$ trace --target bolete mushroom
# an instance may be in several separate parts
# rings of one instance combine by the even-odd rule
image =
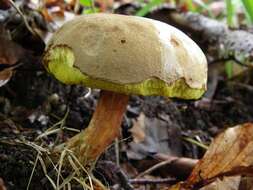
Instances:
[[[143,95],[156,95],[181,98],[186,99],[199,99],[206,90],[207,74],[207,62],[205,56],[201,50],[187,35],[175,28],[164,23],[150,19],[140,17],[98,13],[89,15],[79,16],[63,25],[53,36],[48,45],[44,57],[43,62],[47,70],[60,81],[66,84],[80,84],[88,87],[101,89],[101,94],[94,114],[88,127],[77,135],[68,140],[66,147],[72,150],[81,162],[85,164],[95,160],[113,141],[118,136],[124,112],[128,103],[128,98],[130,94]]]

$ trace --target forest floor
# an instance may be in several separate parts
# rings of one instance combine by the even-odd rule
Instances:
[[[212,97],[203,98],[197,101],[187,101],[156,96],[145,97],[132,95],[122,124],[122,135],[114,145],[108,148],[106,152],[99,160],[93,172],[95,176],[113,189],[124,189],[124,182],[115,171],[126,173],[129,179],[134,179],[142,172],[161,161],[157,159],[157,155],[183,157],[200,159],[206,151],[196,144],[185,139],[193,139],[205,145],[209,145],[212,139],[222,131],[231,126],[253,121],[253,79],[250,70],[238,76],[228,80],[224,74],[211,79],[208,86],[214,94]],[[15,73],[9,82],[4,86],[0,88],[0,176],[8,190],[19,190],[26,189],[31,175],[30,189],[52,189],[39,164],[33,172],[34,165],[38,152],[36,145],[49,149],[53,147],[56,140],[61,143],[76,133],[63,129],[54,134],[45,136],[40,139],[36,138],[59,121],[59,126],[80,130],[87,126],[94,110],[99,94],[99,90],[90,90],[82,86],[68,85],[61,84],[51,76],[47,74],[41,63],[42,53],[39,53],[27,56],[24,64],[17,68]],[[172,173],[164,166],[155,171],[137,185],[135,189],[143,189],[149,185],[148,189],[161,189],[158,182],[151,183],[148,179],[168,179]],[[186,176],[172,176],[177,180],[184,180]],[[78,185],[71,189],[82,189]],[[213,80],[217,81],[216,86],[212,85]],[[35,46],[30,43],[25,46]],[[111,167],[116,169],[110,171]]]
[[[181,156],[193,158],[201,158],[205,150],[193,144],[183,140],[183,137],[189,137],[193,139],[201,140],[205,144],[209,144],[212,138],[221,131],[228,127],[247,122],[252,121],[253,103],[252,79],[248,79],[248,85],[237,80],[219,80],[215,94],[211,101],[199,100],[201,101],[186,101],[156,97],[131,96],[128,108],[122,126],[122,139],[127,139],[120,142],[120,163],[123,165],[127,163],[127,168],[132,168],[129,174],[131,177],[149,168],[155,163],[152,159],[153,155],[161,153],[170,156]],[[44,131],[63,118],[67,110],[69,109],[65,125],[71,128],[81,129],[88,125],[99,95],[98,90],[92,90],[91,94],[87,97],[88,89],[80,86],[67,86],[59,83],[44,71],[29,71],[21,67],[8,84],[1,88],[0,127],[0,173],[8,189],[25,189],[28,183],[33,168],[37,153],[35,149],[22,142],[35,142],[40,145],[42,141],[35,139]],[[138,119],[144,116],[146,132],[145,137],[148,141],[133,143],[131,136],[131,129]],[[38,169],[35,172],[31,182],[30,189],[45,189],[45,178],[42,171]],[[116,162],[114,147],[113,145],[101,159]],[[52,143],[55,139],[57,135],[51,135],[47,138],[44,138],[43,142],[48,144]],[[165,169],[161,169],[160,173],[156,173],[157,176],[168,176],[170,172]],[[60,135],[63,141],[70,135],[74,134],[67,131]],[[116,182],[107,175],[107,179],[111,185]],[[103,171],[99,172],[106,174],[106,166]],[[125,172],[129,172],[125,167]]]

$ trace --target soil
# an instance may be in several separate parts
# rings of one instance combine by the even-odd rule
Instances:
[[[60,120],[64,127],[74,128],[80,130],[87,126],[94,111],[99,94],[99,90],[90,90],[82,86],[73,86],[61,84],[49,75],[42,66],[41,60],[44,44],[38,42],[34,39],[26,40],[32,36],[26,32],[19,32],[15,40],[29,50],[26,52],[23,65],[17,68],[15,74],[6,85],[0,88],[0,182],[2,178],[8,190],[26,190],[31,174],[33,174],[29,190],[52,189],[50,184],[44,174],[40,164],[33,170],[37,155],[36,145],[49,149],[54,145],[55,141],[59,143],[64,142],[76,133],[65,130],[53,135],[37,140],[36,138]],[[210,73],[210,83],[206,97],[198,101],[186,101],[155,96],[146,97],[131,95],[122,126],[122,139],[127,139],[120,143],[120,160],[122,164],[131,164],[132,172],[126,169],[115,167],[116,157],[113,145],[101,158],[94,173],[98,179],[109,184],[112,190],[115,183],[120,184],[116,189],[132,189],[127,184],[120,170],[123,170],[131,177],[151,166],[150,161],[156,153],[160,153],[160,149],[156,149],[151,144],[139,147],[139,152],[129,155],[134,152],[131,143],[133,139],[130,130],[143,113],[147,119],[147,126],[155,127],[165,126],[168,138],[162,140],[166,143],[165,151],[169,154],[194,158],[202,158],[204,150],[191,143],[184,141],[181,137],[187,137],[201,139],[204,144],[208,144],[215,135],[226,128],[239,124],[253,121],[253,90],[252,86],[253,80],[251,70],[229,80],[224,75],[214,76]],[[22,22],[17,15],[13,22],[9,22],[8,28],[11,30],[17,26],[17,22]],[[47,168],[49,176],[53,177],[52,168]],[[217,81],[217,85],[212,86],[212,80]],[[153,175],[167,176],[159,172]],[[82,189],[77,186],[71,189]]]
[[[7,188],[11,190],[17,189],[25,189],[32,171],[34,162],[37,154],[34,148],[26,145],[21,142],[34,142],[36,137],[55,123],[64,117],[65,112],[69,109],[69,113],[66,121],[66,125],[72,128],[81,129],[88,124],[95,106],[99,94],[99,90],[93,90],[88,97],[84,97],[88,92],[87,88],[79,86],[68,86],[61,84],[46,73],[42,67],[40,67],[39,59],[35,59],[31,64],[37,64],[36,70],[28,71],[29,64],[20,67],[9,83],[0,89],[0,119],[0,176],[4,181]],[[241,123],[253,121],[252,110],[253,112],[252,102],[253,90],[249,85],[253,79],[249,79],[247,84],[237,80],[219,80],[213,99],[206,102],[202,100],[201,104],[191,101],[185,101],[160,97],[153,97],[131,96],[122,127],[123,138],[126,138],[130,136],[129,130],[140,114],[144,113],[147,118],[161,118],[168,121],[168,128],[176,126],[180,131],[181,135],[187,135],[191,137],[198,134],[204,142],[208,143],[212,137],[225,128],[231,126]],[[42,171],[37,166],[32,179],[30,189],[47,189],[48,186]],[[203,151],[188,143],[184,143],[181,155],[185,156],[198,158],[202,156]],[[102,157],[102,160],[116,159],[109,152]],[[64,141],[69,136],[74,134],[66,132],[61,137],[60,141]],[[54,141],[55,137],[54,135],[44,140],[49,144]]]

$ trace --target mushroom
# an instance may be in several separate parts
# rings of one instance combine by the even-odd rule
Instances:
[[[207,62],[205,56],[201,50],[189,37],[179,30],[167,24],[154,20],[140,17],[98,13],[98,14],[85,15],[77,17],[63,25],[53,36],[49,42],[43,60],[43,62],[48,72],[60,81],[66,84],[79,84],[93,88],[101,89],[100,97],[94,114],[87,128],[68,140],[65,145],[69,149],[73,151],[81,163],[88,164],[98,158],[119,134],[122,119],[128,103],[129,95],[131,94],[147,96],[151,95],[155,95],[180,98],[185,99],[197,99],[201,97],[206,90],[207,76]]]

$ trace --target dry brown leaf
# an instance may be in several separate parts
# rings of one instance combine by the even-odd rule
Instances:
[[[201,190],[239,190],[240,180],[241,182],[241,177],[239,176],[234,176],[230,177],[225,177],[222,179],[217,178],[213,183],[209,184],[206,186],[200,189]],[[245,188],[244,190],[246,190]]]
[[[41,11],[41,13],[46,21],[48,22],[52,22],[53,20],[52,16],[49,14],[48,9],[44,7]]]
[[[46,0],[44,3],[46,7],[51,7],[55,6],[64,5],[65,4],[64,0]]]
[[[0,71],[0,87],[6,84],[12,76],[13,70],[15,68],[19,65],[18,62],[24,55],[25,54],[25,50],[20,46],[8,38],[8,33],[3,26],[0,26]]]
[[[248,124],[239,125],[228,129],[224,132],[216,137],[203,158],[197,165],[194,169],[189,179],[188,178],[188,183],[195,183],[200,181],[203,179],[210,179],[217,176],[221,176],[224,174],[240,174],[240,172],[248,173],[253,170],[251,168],[253,161],[253,124],[247,123]]]
[[[193,170],[190,176],[186,182],[181,182],[168,189],[170,190],[186,190],[192,189],[211,190],[251,190],[252,186],[253,162],[253,123],[246,123],[228,129],[216,137],[210,146],[208,150],[204,156],[197,164]],[[244,177],[242,177],[244,174],[252,177],[248,177],[243,181]]]
[[[141,114],[137,122],[135,127],[132,132],[135,139],[127,145],[129,145],[127,151],[127,155],[129,159],[139,160],[143,160],[145,158],[149,155],[153,155],[158,153],[162,153],[171,155],[176,156],[181,156],[181,137],[179,131],[179,129],[169,124],[169,121],[165,121],[161,119],[148,117],[143,114]]]
[[[227,129],[227,130],[216,137],[210,146],[208,150],[202,159],[198,163],[191,174],[186,183],[186,187],[190,187],[198,185],[202,186],[213,181],[219,177],[240,175],[243,174],[251,174],[252,176],[253,170],[253,123],[245,123],[247,124],[238,125],[232,128]]]

